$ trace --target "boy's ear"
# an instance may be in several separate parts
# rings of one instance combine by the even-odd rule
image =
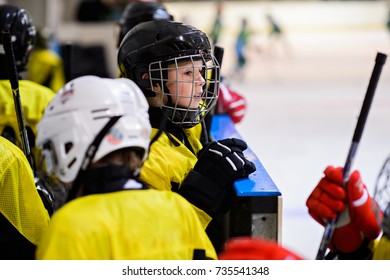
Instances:
[[[162,89],[159,83],[155,83],[153,86],[153,91],[158,92],[162,92]]]

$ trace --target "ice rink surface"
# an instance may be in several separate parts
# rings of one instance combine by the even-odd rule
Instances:
[[[246,97],[248,104],[248,111],[246,117],[237,127],[283,194],[282,244],[309,259],[314,259],[324,231],[307,213],[305,203],[308,196],[321,177],[323,171],[327,165],[343,166],[345,162],[357,121],[373,68],[377,52],[390,53],[390,38],[385,29],[368,32],[351,32],[329,33],[324,36],[319,35],[288,37],[290,53],[279,52],[270,54],[266,51],[252,54],[245,71],[245,81],[230,79],[231,87]],[[372,194],[378,173],[384,161],[390,153],[390,57],[382,69],[382,72],[353,166],[361,172],[364,181]]]

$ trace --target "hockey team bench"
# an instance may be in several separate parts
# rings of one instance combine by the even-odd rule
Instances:
[[[249,147],[243,154],[256,165],[256,171],[247,178],[236,181],[235,186],[237,197],[234,202],[233,207],[227,215],[225,225],[226,237],[245,236],[261,237],[281,242],[282,195],[281,193],[253,151]],[[228,115],[220,114],[222,115],[214,115],[212,119],[210,133],[213,140],[218,140],[228,138],[236,138],[244,140],[235,127]]]

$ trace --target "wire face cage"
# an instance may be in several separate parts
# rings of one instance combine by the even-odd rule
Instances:
[[[157,101],[161,109],[165,110],[168,114],[168,118],[174,123],[182,127],[191,127],[201,122],[208,112],[213,108],[217,101],[218,97],[220,67],[214,56],[200,54],[173,58],[165,61],[158,61],[149,64],[149,68],[150,86],[156,95]]]

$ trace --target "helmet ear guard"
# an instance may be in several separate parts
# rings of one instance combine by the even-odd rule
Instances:
[[[148,67],[147,65],[143,65],[134,69],[134,81],[141,89],[146,97],[152,97],[156,96],[152,89],[153,83],[152,85],[149,78],[150,77],[144,78],[145,74],[149,75]]]
[[[133,80],[140,88],[143,92],[146,98],[147,97],[155,97],[156,95],[154,91],[153,92],[153,88],[157,83],[162,89],[163,87],[162,83],[163,79],[162,77],[161,79],[161,72],[164,72],[163,77],[164,75],[166,80],[166,75],[167,75],[166,71],[161,71],[158,68],[154,67],[155,69],[151,70],[151,65],[144,64],[142,65],[138,65],[140,66],[134,68],[133,71],[132,75],[127,75],[122,73],[122,76],[132,76],[131,80]]]

